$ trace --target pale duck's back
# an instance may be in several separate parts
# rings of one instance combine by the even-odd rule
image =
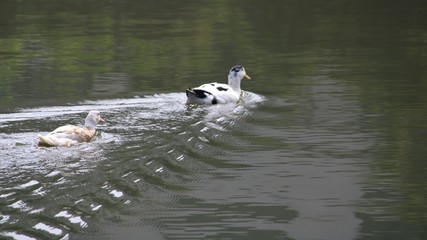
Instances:
[[[57,138],[65,138],[73,140],[80,142],[87,142],[91,140],[91,139],[95,134],[95,129],[88,129],[88,128],[71,125],[67,125],[59,127],[47,135],[49,136],[53,136]]]

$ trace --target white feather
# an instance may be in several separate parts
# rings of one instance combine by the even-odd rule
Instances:
[[[240,85],[242,78],[251,79],[246,73],[244,67],[238,65],[231,68],[228,77],[228,84],[214,82],[205,84],[195,88],[191,88],[187,89],[187,103],[204,104],[216,104],[221,103],[236,102],[239,100],[241,93]]]

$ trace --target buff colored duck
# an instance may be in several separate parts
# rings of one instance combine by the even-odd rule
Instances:
[[[246,73],[244,67],[240,65],[237,65],[232,67],[228,75],[228,84],[214,82],[201,85],[201,86],[193,88],[189,88],[186,90],[187,100],[187,104],[218,104],[232,102],[237,102],[240,98],[242,90],[240,89],[241,80],[244,79],[250,80],[251,79]]]
[[[100,111],[90,111],[86,117],[84,126],[80,127],[81,126],[68,125],[62,126],[57,128],[50,133],[44,136],[38,135],[38,145],[47,147],[58,146],[70,146],[73,144],[80,142],[89,142],[94,136],[96,132],[96,128],[97,124],[106,122],[101,116]]]

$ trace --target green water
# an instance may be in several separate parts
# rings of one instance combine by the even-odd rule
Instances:
[[[52,1],[48,0],[16,1],[0,1],[0,238],[11,239],[424,239],[427,235],[427,149],[427,1],[189,1]],[[185,88],[213,81],[226,82],[229,69],[236,64],[243,64],[252,80],[241,83],[245,94],[238,104],[193,107],[185,105]],[[88,111],[96,109],[102,112],[107,120],[93,141],[68,148],[36,148],[36,137],[64,124],[81,124]]]

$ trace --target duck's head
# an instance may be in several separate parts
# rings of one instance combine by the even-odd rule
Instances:
[[[97,124],[104,123],[105,121],[102,117],[99,111],[90,111],[87,116],[85,120],[85,126],[89,128],[95,128]]]
[[[240,94],[240,83],[242,79],[250,80],[251,79],[246,73],[244,67],[240,65],[235,65],[237,66],[233,66],[230,71],[228,77],[228,85],[232,87],[233,90]]]
[[[236,65],[231,68],[228,76],[229,80],[236,79],[240,80],[244,79],[249,80],[252,79],[247,75],[245,70],[243,66],[239,65]]]

